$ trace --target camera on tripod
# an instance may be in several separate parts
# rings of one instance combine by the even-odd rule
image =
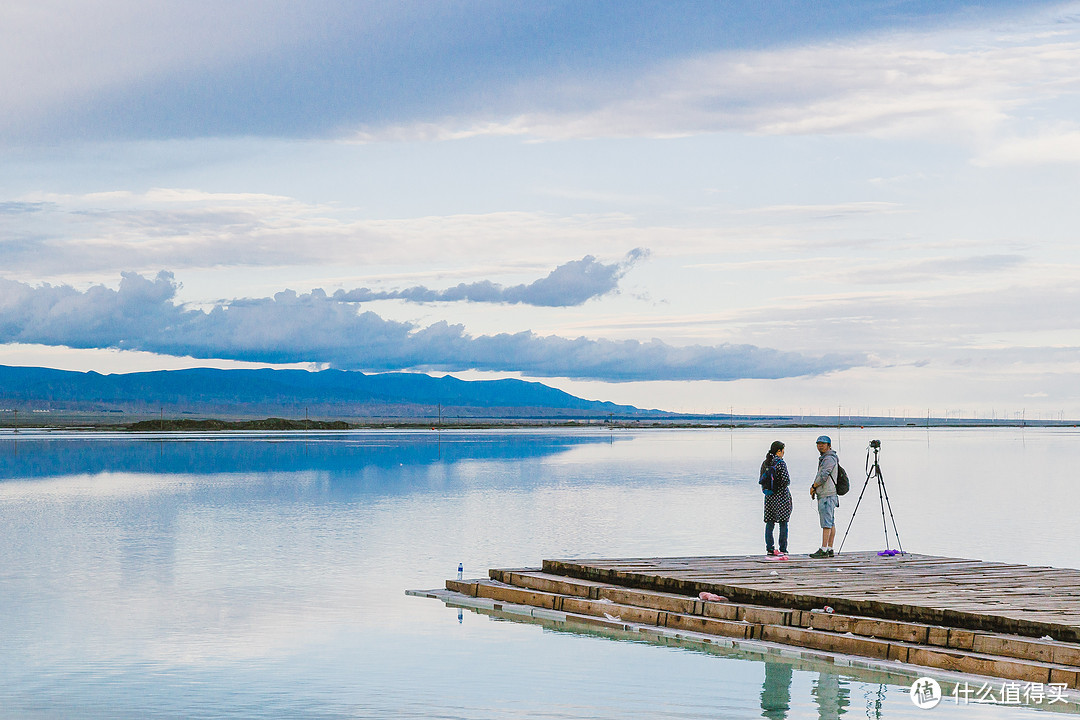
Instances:
[[[881,441],[879,440],[870,440],[869,444],[871,448],[876,449],[874,450],[880,449],[881,445]]]

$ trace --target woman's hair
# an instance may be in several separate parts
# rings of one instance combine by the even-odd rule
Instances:
[[[785,446],[783,442],[779,441],[774,441],[771,445],[768,454],[762,463],[760,472],[764,474],[765,469],[771,465],[772,459],[778,451],[783,450]]]

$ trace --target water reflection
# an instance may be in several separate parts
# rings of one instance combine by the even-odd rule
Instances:
[[[875,691],[866,691],[866,717],[870,720],[879,720],[882,716],[882,711],[885,703],[886,689],[885,685],[878,685]]]
[[[765,675],[761,693],[761,704],[762,716],[771,720],[786,720],[791,704],[791,687],[793,675],[793,669],[791,665],[771,662],[765,662]]]
[[[792,664],[766,661],[764,679],[761,692],[761,703],[762,717],[772,720],[786,720],[792,704],[792,683],[794,675],[794,669]],[[845,713],[850,703],[849,697],[850,693],[848,681],[833,673],[819,672],[811,688],[811,695],[815,702],[819,720],[836,720]]]
[[[229,474],[240,472],[290,472],[314,470],[348,474],[360,467],[390,469],[474,460],[515,460],[548,457],[578,446],[611,443],[608,434],[557,435],[539,432],[473,433],[424,432],[420,433],[345,433],[333,435],[301,435],[199,436],[185,435],[155,436],[68,436],[57,438],[45,436],[0,439],[0,479],[21,479],[96,473]]]
[[[638,631],[583,624],[572,619],[556,620],[528,616],[502,610],[469,606],[470,612],[499,621],[525,625],[539,625],[549,632],[562,635],[600,637],[621,643],[657,645],[730,660],[735,659],[759,662],[765,670],[759,694],[760,716],[771,720],[801,720],[815,717],[819,720],[836,720],[857,713],[857,708],[851,708],[851,697],[854,692],[865,698],[865,717],[869,720],[881,720],[889,695],[889,686],[895,688],[890,701],[906,709],[910,677],[878,669],[847,667],[844,675],[837,674],[831,661],[807,656],[779,655],[773,650],[734,648],[685,636],[652,636],[645,640]],[[460,624],[463,608],[452,598],[447,601],[448,607],[456,607]]]
[[[835,720],[842,715],[850,704],[849,697],[850,692],[847,682],[841,680],[840,676],[824,672],[819,674],[811,689],[811,693],[817,705],[819,720]]]
[[[30,433],[0,435],[0,717],[279,717],[651,718],[782,717],[791,720],[851,716],[908,720],[921,717],[894,676],[805,659],[706,651],[715,657],[503,626],[451,613],[432,601],[402,598],[403,588],[438,587],[463,561],[468,574],[535,563],[546,557],[625,557],[758,553],[761,499],[755,474],[762,446],[778,436],[789,444],[791,465],[807,482],[816,460],[813,428],[778,432],[477,432],[147,437]],[[1080,563],[1071,535],[1080,489],[1054,468],[1080,463],[1080,433],[1027,432],[1027,456],[1015,432],[935,432],[932,452],[924,451],[920,431],[875,432],[888,442],[890,494],[911,549],[1046,564]],[[819,534],[811,507],[797,507],[792,542],[814,548]],[[881,539],[876,524],[865,522],[852,528],[852,548],[876,548]],[[1045,530],[1036,536],[1001,531],[1014,517],[1045,518]],[[1032,478],[1032,492],[1001,505],[999,491],[1019,476]],[[849,448],[866,446],[853,429],[844,433]],[[978,477],[985,492],[975,492],[960,477]],[[1030,710],[1002,709],[996,717],[1019,717]],[[561,704],[553,708],[550,689],[558,687]]]

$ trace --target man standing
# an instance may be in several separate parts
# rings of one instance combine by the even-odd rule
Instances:
[[[831,448],[831,439],[823,434],[816,439],[817,448],[820,453],[817,474],[810,490],[810,499],[817,499],[819,517],[822,530],[822,544],[818,551],[810,554],[810,558],[825,558],[835,556],[832,546],[835,536],[834,515],[839,503],[836,487],[838,460],[836,453]]]

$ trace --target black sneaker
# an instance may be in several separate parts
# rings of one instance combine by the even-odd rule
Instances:
[[[818,550],[810,554],[809,557],[817,559],[824,558],[832,557],[831,552],[820,548]]]
[[[832,558],[835,556],[834,552],[835,551],[831,548],[827,550],[827,557]]]

